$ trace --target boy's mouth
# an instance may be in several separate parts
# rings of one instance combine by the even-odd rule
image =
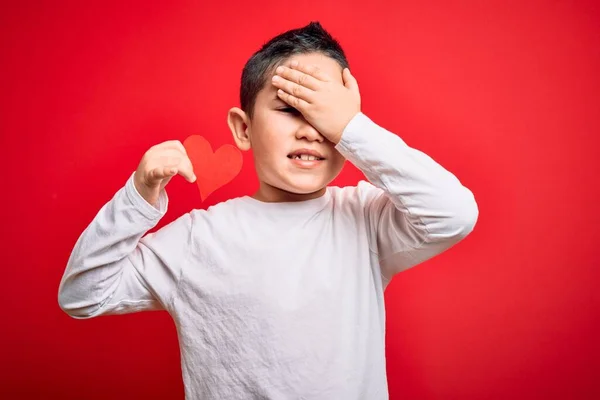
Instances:
[[[312,161],[321,161],[325,159],[320,153],[314,150],[308,149],[299,149],[287,155],[287,157],[293,160]]]

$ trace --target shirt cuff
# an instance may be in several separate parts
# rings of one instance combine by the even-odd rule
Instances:
[[[382,140],[381,133],[382,128],[380,127],[362,112],[358,112],[350,121],[345,128],[339,141],[335,146],[338,151],[346,158],[352,159],[354,155],[359,155],[360,149]]]

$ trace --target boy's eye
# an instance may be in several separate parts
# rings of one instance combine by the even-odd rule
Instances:
[[[298,114],[299,112],[298,110],[292,107],[284,107],[286,108],[281,108],[277,110],[280,111],[287,113]]]

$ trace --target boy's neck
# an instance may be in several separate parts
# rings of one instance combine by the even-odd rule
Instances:
[[[270,203],[291,202],[297,202],[315,199],[324,195],[327,189],[325,186],[314,193],[300,194],[289,192],[262,182],[260,182],[260,186],[256,193],[254,193],[251,197],[258,201]]]

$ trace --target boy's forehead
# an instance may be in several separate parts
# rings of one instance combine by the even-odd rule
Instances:
[[[297,61],[303,65],[314,65],[324,72],[332,78],[342,82],[342,68],[338,62],[332,58],[320,53],[309,53],[307,54],[295,54],[291,56],[278,65],[284,65],[288,68],[293,61]],[[274,93],[278,90],[272,85],[265,85],[262,91],[271,91]],[[274,67],[269,78],[275,74],[275,69]]]
[[[305,53],[301,54],[296,54],[291,56],[282,63],[283,65],[288,66],[294,61],[298,61],[300,64],[307,65],[314,65],[320,68],[324,72],[333,78],[339,78],[340,82],[342,81],[341,74],[342,68],[337,61],[330,57],[321,53]]]
[[[290,57],[279,65],[289,66],[293,60],[305,65],[315,65],[328,75],[340,82],[343,82],[341,74],[342,68],[337,61],[321,53],[310,53],[306,54],[297,54]],[[259,97],[267,101],[282,102],[276,94],[277,89],[274,85],[270,84],[270,79],[267,79],[266,84],[258,94]],[[275,74],[275,69],[273,69],[271,76]]]

